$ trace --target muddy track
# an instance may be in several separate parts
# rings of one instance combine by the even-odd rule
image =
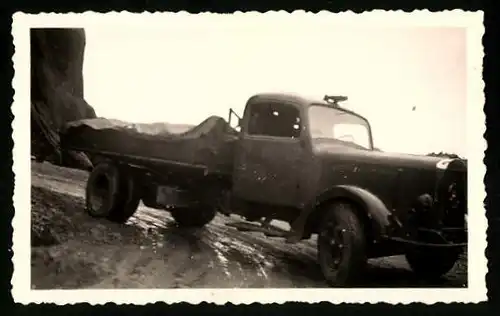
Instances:
[[[326,287],[316,261],[316,251],[314,239],[293,245],[287,244],[280,239],[268,238],[258,233],[242,233],[224,224],[239,219],[218,216],[203,229],[183,229],[176,227],[169,213],[141,206],[136,214],[126,224],[121,225],[91,218],[85,214],[83,197],[87,173],[43,164],[32,163],[32,288],[147,288],[220,287],[224,288],[239,287]],[[364,285],[370,287],[427,287],[432,286],[459,287],[466,286],[467,279],[465,259],[459,262],[452,271],[436,284],[425,284],[415,278],[403,257],[390,257],[370,261]]]

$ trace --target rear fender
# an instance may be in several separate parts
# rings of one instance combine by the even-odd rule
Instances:
[[[304,224],[306,224],[317,212],[321,212],[321,205],[337,199],[345,199],[353,202],[361,207],[360,211],[364,217],[360,220],[366,221],[370,226],[372,237],[376,240],[388,235],[389,231],[393,223],[392,214],[386,206],[377,196],[366,190],[355,186],[347,185],[337,185],[323,192],[315,199],[315,206],[303,211],[306,213]]]

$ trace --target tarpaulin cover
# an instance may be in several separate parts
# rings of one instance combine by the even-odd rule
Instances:
[[[236,133],[222,117],[212,116],[196,126],[162,123],[142,124],[102,118],[86,119],[67,123],[61,134],[61,145],[68,149],[97,153],[116,153],[122,155],[144,158],[144,164],[150,158],[196,165],[206,166],[214,172],[230,172],[232,168],[233,154],[233,143],[236,139]]]

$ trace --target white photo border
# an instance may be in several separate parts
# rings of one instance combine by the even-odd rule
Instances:
[[[14,118],[12,125],[14,145],[13,150],[13,171],[15,175],[13,233],[13,261],[12,294],[15,301],[23,304],[40,303],[72,304],[77,303],[104,304],[110,302],[132,304],[144,304],[158,302],[174,303],[183,302],[194,304],[205,302],[218,304],[283,303],[288,302],[377,303],[406,304],[416,302],[431,304],[439,302],[449,303],[456,302],[476,303],[487,300],[485,278],[487,270],[487,260],[485,256],[487,222],[484,209],[485,189],[483,181],[486,168],[483,161],[486,142],[483,137],[485,131],[484,98],[484,83],[482,77],[483,46],[482,39],[484,31],[482,11],[470,12],[459,10],[432,12],[426,10],[410,12],[375,10],[358,14],[351,11],[339,13],[323,11],[316,13],[297,11],[290,13],[283,11],[270,11],[265,13],[251,12],[228,14],[201,13],[196,15],[185,12],[139,13],[120,12],[98,13],[91,12],[63,14],[52,13],[28,14],[18,12],[13,15],[12,33],[15,47],[13,62],[15,72],[13,80],[14,100],[12,107]],[[254,19],[260,22],[292,21],[319,20],[329,23],[364,25],[375,23],[379,26],[419,26],[426,27],[439,26],[462,27],[467,29],[467,143],[469,171],[468,178],[469,227],[468,265],[468,287],[463,289],[411,288],[343,289],[328,288],[308,289],[157,289],[146,290],[126,289],[100,290],[31,290],[30,202],[31,188],[30,159],[30,48],[29,29],[36,27],[83,27],[90,23],[117,27],[121,23],[132,25],[148,24],[154,26],[166,18],[181,21],[189,19],[191,24],[196,19]]]

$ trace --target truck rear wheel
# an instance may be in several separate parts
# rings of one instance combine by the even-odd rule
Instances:
[[[458,249],[428,249],[416,250],[416,249],[406,253],[405,257],[408,263],[417,276],[423,279],[430,280],[437,279],[449,272],[454,266],[456,262],[459,258],[462,251]]]
[[[177,224],[181,227],[202,227],[209,223],[216,216],[216,212],[213,208],[208,206],[204,207],[199,207],[183,208],[179,208],[171,210],[171,214]]]
[[[365,235],[361,222],[355,213],[352,206],[346,203],[336,203],[327,210],[323,217],[319,228],[318,239],[318,260],[324,276],[327,282],[330,286],[339,287],[354,285],[357,281],[367,261],[365,250]]]
[[[140,197],[138,191],[135,187],[133,179],[125,175],[120,173],[117,167],[105,162],[101,162],[92,171],[87,182],[86,193],[86,210],[90,216],[98,218],[105,218],[111,221],[119,223],[124,223],[134,214],[138,207],[140,201]]]

